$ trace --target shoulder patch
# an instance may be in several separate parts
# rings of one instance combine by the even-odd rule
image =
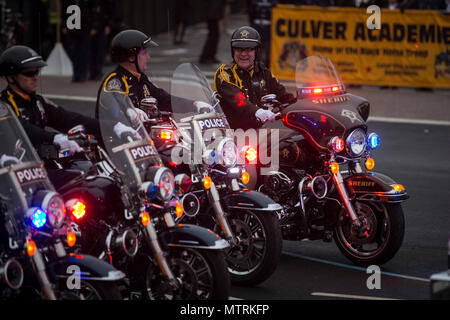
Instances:
[[[127,93],[128,87],[125,76],[121,78],[120,79],[116,73],[112,73],[106,78],[104,83],[103,86],[103,91],[106,92],[110,92]]]
[[[116,78],[113,78],[109,80],[106,85],[106,89],[110,91],[116,90],[120,90],[122,87],[121,81],[120,80]]]
[[[220,82],[220,84],[224,83],[224,82],[240,88],[240,80],[230,66],[225,64],[222,64],[217,70],[215,75],[215,79],[214,79],[216,90],[219,83],[216,83],[216,77]]]
[[[225,81],[230,82],[230,78],[229,74],[225,71],[224,72],[220,72],[219,74],[219,78],[221,81]]]

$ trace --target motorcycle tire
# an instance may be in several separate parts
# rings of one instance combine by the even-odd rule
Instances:
[[[239,239],[237,244],[225,250],[225,258],[228,264],[228,270],[230,273],[230,279],[233,284],[244,286],[253,286],[261,283],[269,278],[275,270],[281,257],[282,243],[282,237],[277,217],[274,213],[262,212],[240,211],[233,211],[228,218],[233,234]]]
[[[59,298],[63,300],[121,300],[123,299],[119,289],[116,283],[107,281],[89,281],[81,280],[81,289],[77,289],[71,290],[67,288],[66,282],[60,284]]]
[[[393,258],[401,246],[404,238],[405,225],[404,216],[401,204],[379,203],[375,202],[355,201],[353,204],[356,212],[365,226],[364,230],[352,230],[351,225],[351,221],[343,209],[339,215],[338,220],[334,233],[335,241],[338,248],[350,261],[359,266],[366,267],[372,265],[381,265]],[[378,247],[371,248],[376,243]]]
[[[171,247],[167,259],[170,268],[177,279],[180,286],[178,289],[174,289],[168,282],[166,277],[162,275],[160,268],[154,264],[149,264],[147,269],[146,284],[146,291],[143,298],[150,300],[227,300],[229,296],[230,284],[230,278],[227,270],[224,256],[222,251],[215,250]]]

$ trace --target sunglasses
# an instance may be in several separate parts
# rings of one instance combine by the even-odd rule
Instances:
[[[32,78],[33,77],[34,77],[39,74],[40,71],[38,70],[34,70],[36,71],[26,71],[20,72],[20,74],[26,77]]]
[[[237,48],[233,48],[238,52],[250,52],[255,51],[255,48],[247,48],[235,47]]]

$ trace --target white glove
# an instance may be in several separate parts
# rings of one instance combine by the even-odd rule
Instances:
[[[13,156],[9,156],[5,154],[3,154],[0,158],[0,167],[5,167],[5,166],[7,162],[11,162],[11,164],[16,164],[22,162],[19,159]]]
[[[127,109],[127,114],[131,121],[134,122],[138,120],[136,119],[140,119],[143,122],[148,121],[149,119],[146,113],[142,110],[138,108],[131,108]]]
[[[259,109],[255,112],[255,116],[262,122],[271,121],[275,120],[276,116],[276,114],[275,114],[271,111],[263,109]]]
[[[124,133],[129,133],[137,139],[140,140],[142,140],[142,138],[140,134],[134,129],[131,127],[127,126],[120,122],[119,122],[114,126],[113,130],[117,137],[121,138],[121,135]]]
[[[208,113],[213,112],[215,111],[213,106],[208,103],[201,101],[194,101],[193,104],[196,108],[198,113],[203,109],[203,113],[204,112],[206,111]]]
[[[70,155],[72,155],[76,153],[76,152],[80,152],[84,150],[78,145],[78,143],[72,140],[68,140],[68,139],[67,135],[63,134],[56,134],[52,143],[59,146],[61,150],[68,150]]]

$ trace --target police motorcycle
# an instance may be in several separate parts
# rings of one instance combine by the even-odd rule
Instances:
[[[187,208],[183,217],[183,221],[209,227],[229,241],[231,247],[224,251],[232,283],[242,285],[256,285],[266,280],[274,271],[281,255],[282,241],[278,223],[277,213],[282,207],[260,192],[248,190],[244,185],[248,183],[249,176],[243,161],[238,165],[238,158],[242,160],[233,139],[233,133],[213,91],[205,77],[195,65],[188,63],[179,65],[173,75],[171,84],[172,106],[172,113],[158,111],[154,100],[144,99],[140,105],[151,118],[145,123],[165,164],[177,173],[185,173],[193,181],[192,192],[196,198],[190,196],[181,199]],[[194,204],[200,200],[200,210],[196,210]]]
[[[228,299],[230,283],[222,250],[227,247],[228,243],[210,230],[195,225],[177,224],[174,218],[183,216],[184,208],[178,200],[180,196],[189,196],[182,191],[187,185],[179,183],[183,176],[174,177],[170,169],[164,167],[151,139],[136,114],[129,98],[118,92],[102,92],[99,97],[98,117],[101,129],[104,149],[96,141],[82,132],[83,128],[73,129],[70,138],[79,141],[84,148],[93,166],[84,173],[59,189],[72,212],[79,217],[77,222],[81,235],[81,250],[98,256],[126,273],[128,283],[124,295],[130,299],[170,300],[175,299]]]
[[[76,237],[62,198],[55,190],[48,178],[47,173],[18,120],[7,104],[0,102],[0,134],[2,142],[0,146],[0,296],[4,299],[22,298],[55,300],[60,299],[121,299],[117,282],[124,278],[124,274],[105,262],[86,254],[68,254],[64,247],[72,247],[76,242]]]
[[[401,203],[409,198],[404,187],[386,175],[373,171],[375,163],[372,154],[380,144],[380,137],[375,133],[369,133],[367,122],[371,105],[364,98],[347,93],[343,83],[331,60],[322,56],[310,56],[297,63],[296,72],[297,102],[289,106],[280,104],[272,94],[261,98],[262,104],[281,116],[281,121],[266,123],[263,128],[279,128],[279,170],[266,177],[259,176],[256,189],[270,196],[284,207],[280,222],[284,240],[300,240],[305,239],[330,241],[334,238],[337,246],[344,255],[355,264],[365,266],[373,264],[380,265],[390,260],[400,248],[404,237],[404,216]],[[251,170],[253,174],[258,171]]]

